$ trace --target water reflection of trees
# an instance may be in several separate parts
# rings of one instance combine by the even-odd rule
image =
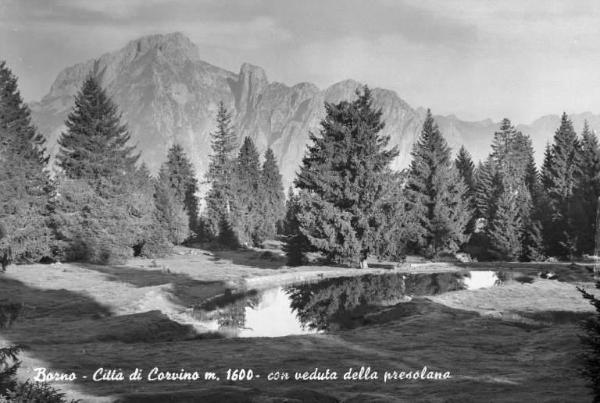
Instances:
[[[323,330],[340,327],[347,318],[370,306],[395,304],[408,295],[432,295],[450,291],[463,289],[462,275],[458,273],[437,273],[435,274],[425,274],[405,275],[399,274],[377,275],[371,275],[349,278],[340,278],[322,281],[318,283],[288,287],[286,291],[291,298],[291,306],[297,313],[299,319],[303,325],[311,329]]]
[[[258,306],[261,298],[261,294],[255,291],[251,291],[243,294],[235,294],[228,292],[221,296],[204,303],[195,309],[194,316],[200,320],[216,320],[219,330],[237,331],[246,328],[246,308],[254,308]]]

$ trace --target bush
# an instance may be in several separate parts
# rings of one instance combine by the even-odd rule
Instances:
[[[21,383],[12,390],[7,393],[5,397],[0,396],[0,403],[64,403],[69,401],[65,400],[65,394],[60,392],[47,384],[43,383],[32,382],[28,380],[25,383]],[[77,401],[71,400],[69,402],[76,402]]]

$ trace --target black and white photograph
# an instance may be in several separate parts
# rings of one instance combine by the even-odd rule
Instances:
[[[0,0],[0,403],[307,403],[600,402],[600,1],[587,0]]]

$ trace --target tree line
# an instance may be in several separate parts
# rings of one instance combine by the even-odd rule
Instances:
[[[238,145],[231,114],[221,102],[217,111],[208,170],[203,181],[209,187],[201,209],[198,197],[199,184],[193,166],[181,145],[173,144],[155,177],[140,160],[117,106],[93,76],[88,76],[78,92],[58,143],[60,148],[56,156],[57,174],[51,177],[44,139],[31,123],[30,112],[19,94],[16,78],[3,62],[0,66],[0,258],[4,268],[9,261],[32,262],[45,259],[82,260],[97,263],[121,262],[132,256],[154,257],[170,253],[172,246],[188,242],[208,242],[218,247],[260,246],[265,239],[283,238],[290,265],[305,263],[308,252],[319,252],[326,261],[364,267],[368,258],[400,260],[409,253],[439,258],[461,251],[481,260],[512,260],[537,261],[552,257],[567,259],[594,253],[597,199],[600,194],[600,155],[597,137],[587,124],[579,136],[565,113],[551,143],[547,145],[541,171],[536,167],[530,138],[504,118],[492,141],[489,157],[475,165],[468,151],[462,146],[455,158],[429,110],[411,154],[410,167],[398,173],[389,167],[399,150],[389,146],[390,137],[381,135],[384,123],[367,86],[357,92],[356,100],[325,104],[325,114],[318,133],[313,133],[292,188],[285,197],[275,153],[268,148],[262,159],[249,136]]]
[[[571,259],[595,252],[597,199],[600,194],[600,154],[597,137],[587,124],[579,137],[567,115],[563,114],[551,144],[547,144],[543,166],[538,172],[530,137],[517,130],[507,118],[503,120],[494,135],[488,157],[476,166],[465,147],[460,147],[455,158],[429,110],[420,134],[411,152],[412,160],[408,168],[400,172],[391,171],[390,164],[398,150],[388,147],[389,137],[379,134],[382,128],[381,111],[373,107],[370,90],[365,86],[353,102],[343,101],[337,104],[326,104],[326,113],[318,135],[311,134],[311,141],[294,184],[298,192],[290,193],[286,218],[288,235],[286,248],[290,264],[305,263],[307,252],[319,252],[332,262],[364,267],[368,257],[399,260],[410,253],[437,259],[463,251],[480,260],[538,261],[550,258]]]
[[[43,260],[76,260],[102,264],[120,263],[133,256],[155,257],[168,254],[173,246],[187,242],[210,241],[229,247],[260,244],[265,239],[275,237],[284,215],[285,197],[277,163],[271,149],[266,150],[263,164],[251,138],[245,138],[237,156],[232,155],[238,146],[231,125],[231,116],[222,103],[219,108],[207,181],[211,185],[204,212],[200,215],[198,195],[199,184],[193,166],[181,145],[175,144],[169,149],[165,160],[156,176],[152,176],[145,164],[139,162],[139,154],[131,143],[130,134],[117,107],[92,75],[86,78],[74,99],[74,105],[65,122],[66,128],[58,140],[59,150],[56,156],[57,175],[51,175],[44,139],[32,124],[29,109],[20,96],[16,78],[4,62],[0,64],[0,256],[3,270],[9,262],[37,262]]]

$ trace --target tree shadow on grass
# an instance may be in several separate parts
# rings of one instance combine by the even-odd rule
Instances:
[[[162,269],[143,269],[127,266],[103,266],[87,264],[81,264],[82,267],[88,270],[95,271],[106,275],[107,280],[112,281],[130,284],[138,288],[149,287],[171,284],[171,294],[176,300],[176,302],[186,307],[196,305],[205,300],[225,293],[231,288],[222,281],[203,281],[194,279],[185,274],[179,273],[175,273]]]
[[[57,371],[65,372],[89,370],[97,366],[127,367],[127,360],[112,363],[101,356],[90,357],[86,352],[89,347],[110,349],[111,345],[131,344],[131,350],[139,350],[138,356],[143,356],[152,351],[151,343],[192,340],[197,339],[198,333],[189,325],[183,325],[172,320],[158,310],[128,315],[112,316],[108,307],[83,294],[63,289],[53,290],[34,288],[20,281],[0,275],[0,304],[18,304],[22,307],[18,318],[9,328],[3,329],[0,335],[0,344],[19,345],[24,346],[22,373],[27,377],[34,376],[33,368],[41,365]],[[77,381],[75,388],[85,393],[91,393],[88,389],[92,385]],[[86,372],[79,375],[92,375]]]
[[[213,256],[211,260],[218,263],[222,261],[225,265],[229,260],[232,264],[262,269],[271,269],[275,270],[280,269],[286,266],[287,258],[277,251],[267,250],[238,249],[240,250],[212,250]]]

